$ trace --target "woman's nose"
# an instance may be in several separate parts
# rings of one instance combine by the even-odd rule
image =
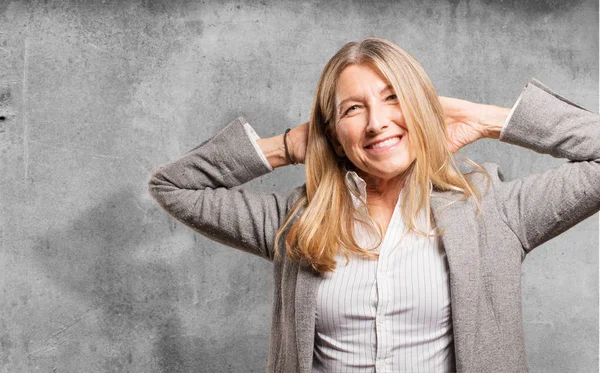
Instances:
[[[388,119],[385,111],[375,107],[370,110],[368,120],[367,127],[367,131],[377,133],[381,132],[385,128],[387,128]]]

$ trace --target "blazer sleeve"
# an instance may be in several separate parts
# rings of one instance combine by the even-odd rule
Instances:
[[[236,187],[272,171],[251,135],[254,131],[243,117],[238,117],[211,138],[177,159],[156,167],[152,170],[149,182],[149,192],[162,208],[179,221],[196,231],[215,241],[272,261],[274,257],[274,239],[278,229],[288,211],[288,202],[291,196],[274,193],[256,193]]]
[[[558,158],[567,158],[567,162],[558,167],[514,181],[504,182],[502,176],[498,170],[498,178],[492,178],[498,211],[505,222],[519,239],[526,253],[594,214],[600,210],[600,116],[571,102],[553,91],[535,79],[531,79],[525,87],[511,116],[500,134],[500,141],[517,145]]]

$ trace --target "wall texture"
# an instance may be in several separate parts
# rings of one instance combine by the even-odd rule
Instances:
[[[314,89],[325,62],[346,42],[374,35],[392,39],[422,62],[441,94],[510,107],[529,78],[535,77],[579,104],[598,111],[598,1],[519,0],[326,2],[208,1],[15,1],[1,0],[0,5],[0,353],[0,372],[263,372],[268,343],[272,286],[270,263],[212,242],[174,221],[148,197],[146,184],[151,167],[175,158],[200,143],[238,115],[244,115],[262,136],[271,136],[308,119]],[[593,372],[598,370],[598,219],[598,214],[534,251],[524,263],[523,297],[528,359],[532,372]],[[475,160],[497,162],[511,179],[559,165],[563,161],[484,139],[464,151]],[[248,185],[257,190],[288,190],[303,182],[303,167],[286,167]]]

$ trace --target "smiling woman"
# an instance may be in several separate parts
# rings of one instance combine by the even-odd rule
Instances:
[[[325,67],[318,85],[309,126],[305,160],[301,149],[292,157],[306,162],[306,200],[298,200],[293,210],[304,209],[303,216],[311,216],[291,224],[295,214],[289,214],[276,239],[276,246],[289,225],[286,241],[287,254],[295,260],[309,263],[317,272],[334,271],[337,263],[336,255],[343,254],[347,261],[352,254],[374,259],[378,254],[373,250],[380,245],[391,219],[401,190],[404,198],[401,202],[402,217],[409,231],[428,236],[433,229],[429,193],[433,186],[442,191],[456,191],[480,204],[480,193],[454,163],[447,137],[443,110],[434,87],[421,65],[409,54],[396,45],[384,39],[370,38],[362,41],[348,43],[334,55]],[[493,122],[478,124],[473,132],[465,132],[464,144],[480,138],[485,128],[504,121],[510,110],[489,106],[487,111],[496,113]],[[353,199],[361,200],[357,190],[347,187],[346,179],[350,171],[355,172],[366,185],[366,212],[354,208]],[[369,248],[357,243],[353,230],[356,219],[378,238]],[[293,130],[289,134],[292,150],[304,147],[304,130]],[[383,140],[400,137],[400,142],[386,147],[372,146]],[[474,171],[486,175],[486,171],[471,161]],[[318,229],[321,221],[329,221],[327,229]],[[423,212],[423,221],[418,225],[419,211]]]
[[[534,78],[527,84],[512,109],[437,96],[435,88],[417,61],[394,43],[377,37],[347,44],[327,63],[318,83],[310,120],[280,135],[261,140],[244,118],[239,117],[210,139],[179,158],[154,169],[148,191],[165,210],[186,225],[216,241],[272,261],[275,284],[267,372],[522,372],[527,371],[521,303],[521,262],[530,251],[600,210],[600,117],[555,93]],[[474,171],[462,174],[451,156],[463,146],[486,136],[569,160],[562,166],[506,183],[497,165],[468,163]],[[306,163],[306,183],[285,195],[274,193],[258,194],[236,187],[295,161]]]

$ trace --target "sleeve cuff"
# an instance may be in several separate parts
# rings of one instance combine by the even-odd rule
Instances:
[[[260,148],[256,141],[256,140],[261,139],[248,122],[244,123],[244,128],[245,132],[252,143],[255,149],[260,156],[264,164],[272,171],[274,170],[273,168],[268,161],[266,157]]]
[[[503,138],[504,132],[510,120],[514,113],[516,108],[520,102],[522,97],[522,93],[521,93],[514,104],[502,127],[499,137],[499,138]]]

